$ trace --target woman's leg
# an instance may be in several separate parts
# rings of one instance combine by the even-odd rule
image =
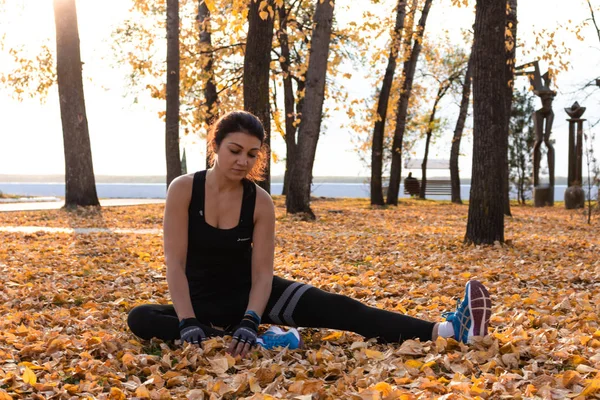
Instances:
[[[422,320],[398,313],[383,310],[368,306],[346,296],[326,292],[308,285],[286,280],[278,277],[274,277],[272,294],[262,319],[264,323],[294,326],[335,329],[355,332],[368,338],[376,337],[388,342],[400,342],[404,340],[417,338],[423,341],[431,340],[435,323]]]
[[[130,329],[136,336],[147,340],[152,338],[156,338],[164,340],[173,340],[180,339],[179,321],[173,305],[163,305],[149,304],[136,307],[129,312],[127,323]],[[225,332],[200,323],[200,326],[207,337],[218,336],[224,336]]]
[[[128,316],[127,322],[130,329],[135,335],[143,339],[147,339],[156,338],[164,340],[172,340],[179,339],[179,321],[173,305],[161,305],[149,304],[138,306],[131,310]]]

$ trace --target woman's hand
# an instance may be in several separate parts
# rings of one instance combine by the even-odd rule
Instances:
[[[234,356],[239,355],[243,357],[247,354],[256,343],[258,332],[258,327],[260,324],[260,318],[254,311],[247,311],[242,320],[234,332],[232,340],[228,349],[228,352]]]
[[[179,327],[180,327],[180,337],[182,342],[186,342],[194,344],[198,344],[206,339],[206,335],[202,327],[202,326],[196,318],[188,318],[181,320]]]

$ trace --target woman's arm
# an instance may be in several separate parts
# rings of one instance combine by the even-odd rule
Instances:
[[[179,320],[196,317],[191,303],[187,278],[185,273],[188,239],[188,210],[191,199],[193,176],[185,175],[174,179],[169,186],[165,208],[163,226],[165,260],[167,267],[167,280],[170,294]]]
[[[251,271],[252,283],[247,310],[251,310],[262,316],[271,293],[273,274],[274,255],[275,245],[275,211],[272,199],[267,192],[257,186],[255,217],[253,236],[252,270]]]
[[[268,193],[261,188],[257,186],[256,203],[254,217],[253,244],[251,270],[251,287],[246,314],[233,334],[233,338],[227,351],[235,356],[240,355],[244,357],[256,340],[257,331],[260,317],[263,313],[271,293],[273,274],[274,252],[275,211],[272,200]],[[258,316],[252,316],[253,311]]]

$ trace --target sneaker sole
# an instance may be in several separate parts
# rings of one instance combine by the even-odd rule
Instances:
[[[470,282],[468,295],[469,299],[469,306],[473,327],[473,336],[485,336],[488,332],[489,322],[491,315],[492,302],[488,291],[482,283],[476,280],[471,280]]]

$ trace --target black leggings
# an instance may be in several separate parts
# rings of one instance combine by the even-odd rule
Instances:
[[[367,338],[377,338],[386,342],[400,342],[407,339],[431,340],[434,323],[422,320],[405,315],[368,306],[346,296],[330,293],[308,285],[274,277],[272,291],[262,318],[262,323],[298,327],[325,328],[355,332]],[[131,310],[128,317],[128,325],[133,333],[142,339],[158,338],[164,340],[172,340],[179,339],[178,318],[172,305],[141,305]],[[225,330],[208,328],[208,336],[224,335],[239,322],[241,316]],[[201,318],[196,311],[196,316],[200,322],[209,326],[212,325],[212,321]],[[195,310],[204,305],[194,305]],[[244,314],[245,308],[239,312]],[[210,307],[210,303],[203,306]]]

